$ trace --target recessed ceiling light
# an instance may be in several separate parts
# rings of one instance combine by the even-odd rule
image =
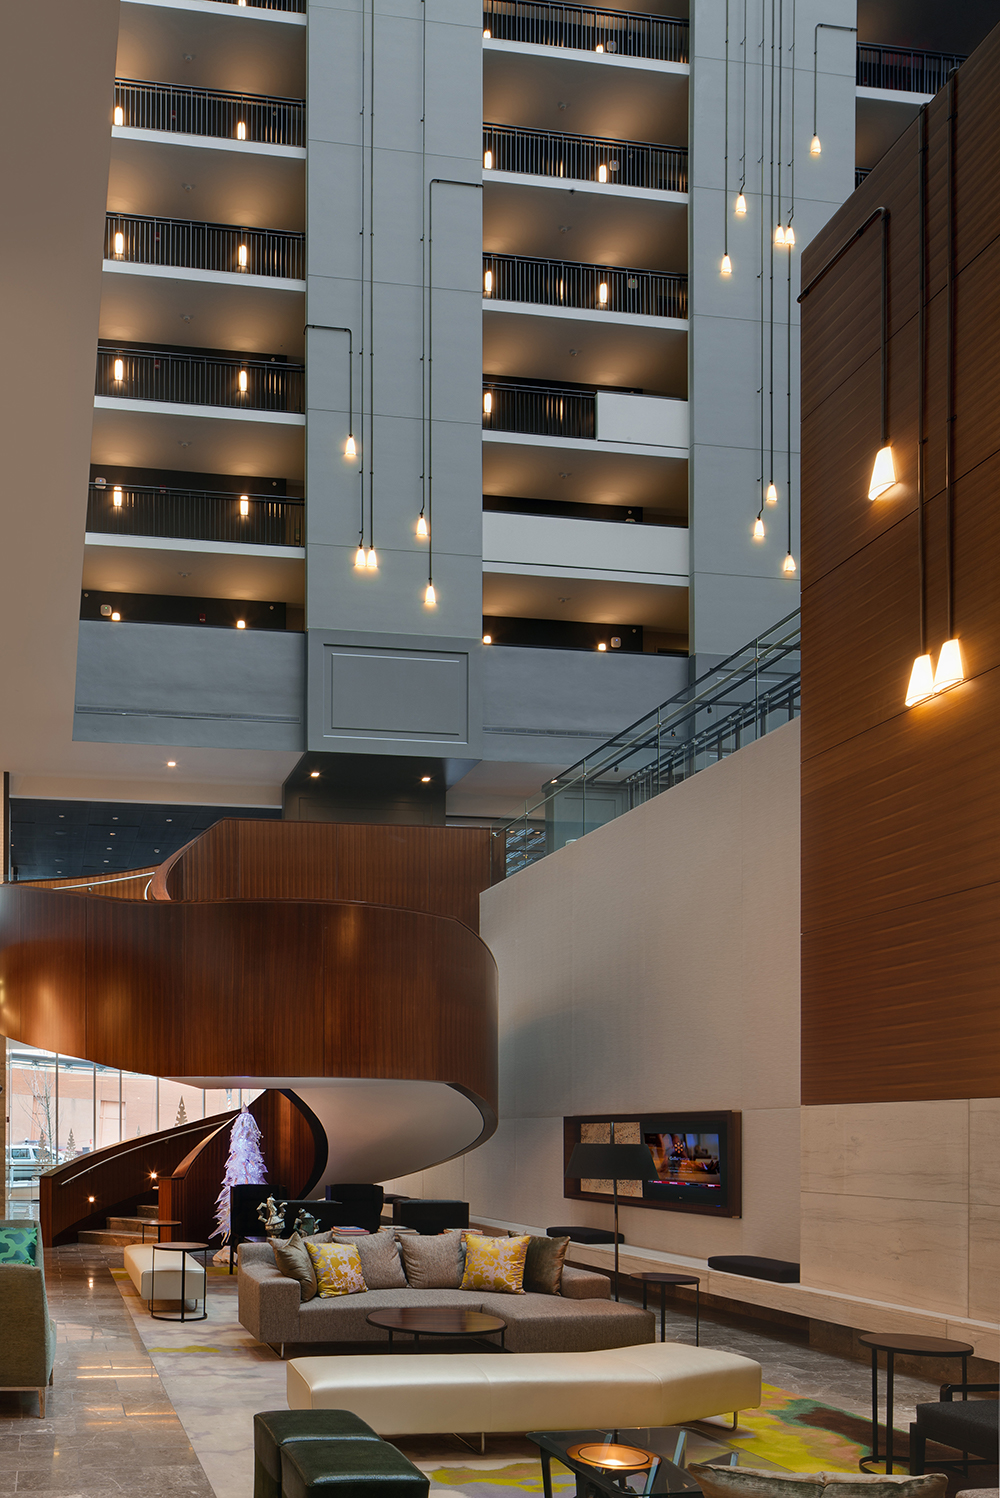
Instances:
[[[176,761],[171,760],[167,762],[167,767],[172,768],[176,767]]]
[[[319,778],[321,773],[317,770],[310,771],[310,778]]]
[[[421,779],[421,783],[430,783],[432,777],[428,776],[422,776]]]
[[[166,818],[168,819],[165,819],[168,824],[172,822],[172,819],[170,818]]]

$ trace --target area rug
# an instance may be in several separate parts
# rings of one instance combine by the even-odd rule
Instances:
[[[870,1450],[871,1424],[861,1416],[841,1410],[817,1400],[799,1397],[781,1388],[764,1384],[762,1388],[762,1404],[758,1410],[741,1412],[739,1430],[724,1436],[726,1444],[751,1456],[759,1455],[787,1470],[801,1472],[822,1470],[858,1472],[858,1460]],[[894,1448],[903,1456],[906,1446],[906,1436],[896,1431]],[[884,1430],[880,1438],[884,1443]]]

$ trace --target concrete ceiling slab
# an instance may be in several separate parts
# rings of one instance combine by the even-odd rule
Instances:
[[[640,389],[647,393],[685,399],[687,391],[687,330],[655,325],[638,326],[619,323],[610,318],[589,317],[575,321],[565,316],[545,316],[541,308],[536,312],[507,312],[501,305],[483,314],[483,366],[488,378],[518,377]]]
[[[688,76],[636,71],[629,73],[627,89],[622,87],[620,71],[592,66],[590,62],[572,57],[533,56],[491,48],[484,51],[483,101],[484,121],[512,126],[679,146],[688,143]]]
[[[688,588],[589,579],[508,575],[483,573],[483,613],[487,616],[569,620],[578,622],[640,625],[678,634],[686,633],[688,625]]]
[[[305,599],[305,560],[251,556],[239,553],[208,553],[152,547],[89,544],[85,547],[82,588],[98,591],[281,602],[303,608]]]
[[[195,472],[267,477],[276,475],[299,482],[304,478],[304,426],[298,425],[232,420],[218,415],[192,416],[165,403],[160,411],[133,409],[124,400],[114,409],[94,408],[91,462],[100,465],[167,469]]]
[[[483,245],[485,253],[530,255],[551,259],[678,273],[687,269],[687,204],[667,199],[633,198],[620,191],[614,192],[614,213],[608,213],[608,193],[558,186],[528,186],[486,175],[483,208]]]
[[[301,160],[208,148],[193,152],[189,146],[172,142],[115,138],[112,143],[110,170],[107,179],[107,207],[109,212],[169,217],[300,232],[305,229],[305,163]]]
[[[248,285],[235,276],[223,281],[198,280],[196,273],[180,276],[147,274],[150,269],[106,263],[102,285],[100,338],[118,342],[137,342],[232,350],[247,354],[280,354],[295,360],[304,359],[304,293],[294,290]]]
[[[560,448],[520,443],[516,441],[483,443],[483,494],[575,503],[644,506],[681,520],[687,515],[687,460],[605,452],[596,445]]]
[[[116,70],[117,77],[294,98],[305,97],[305,17],[226,6],[227,14],[211,14],[192,8],[125,2],[121,6]]]

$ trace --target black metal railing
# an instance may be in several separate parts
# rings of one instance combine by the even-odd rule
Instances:
[[[86,531],[101,534],[177,538],[262,545],[300,547],[304,544],[304,501],[256,494],[240,495],[226,492],[142,485],[89,483]]]
[[[98,352],[95,394],[102,396],[226,407],[239,409],[299,413],[303,412],[304,365],[277,361],[231,358],[218,355],[102,346]]]
[[[295,279],[305,279],[305,235],[178,219],[108,213],[106,217],[104,257],[112,260]]]
[[[962,55],[910,50],[878,45],[859,44],[857,50],[857,82],[859,86],[929,95],[935,94],[945,83],[950,73],[966,60]]]
[[[483,254],[483,283],[485,300],[506,301],[687,319],[687,276],[521,256]]]
[[[531,386],[513,382],[483,381],[483,429],[547,436],[594,439],[596,430],[596,393],[553,386]]]
[[[687,148],[616,140],[507,126],[487,123],[483,128],[484,169],[677,192],[687,192]]]
[[[593,52],[616,53],[678,63],[688,62],[688,20],[625,11],[589,9],[552,0],[484,0],[483,13],[484,36],[500,39]]]
[[[301,100],[189,87],[157,82],[117,79],[115,83],[114,125],[160,132],[171,132],[275,145],[305,146],[305,103]]]
[[[226,3],[241,7],[247,6],[251,7],[304,14],[306,10],[306,0],[220,0],[220,3]]]
[[[869,174],[872,168],[855,168],[855,189],[857,189]]]

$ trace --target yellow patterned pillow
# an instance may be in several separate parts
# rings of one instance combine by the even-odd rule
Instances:
[[[504,1238],[467,1233],[465,1237],[466,1251],[465,1270],[460,1289],[475,1290],[499,1293],[523,1294],[523,1275],[530,1235]]]
[[[360,1293],[367,1289],[362,1270],[360,1258],[356,1246],[331,1243],[314,1243],[307,1239],[306,1244],[316,1275],[318,1297],[331,1297]]]

